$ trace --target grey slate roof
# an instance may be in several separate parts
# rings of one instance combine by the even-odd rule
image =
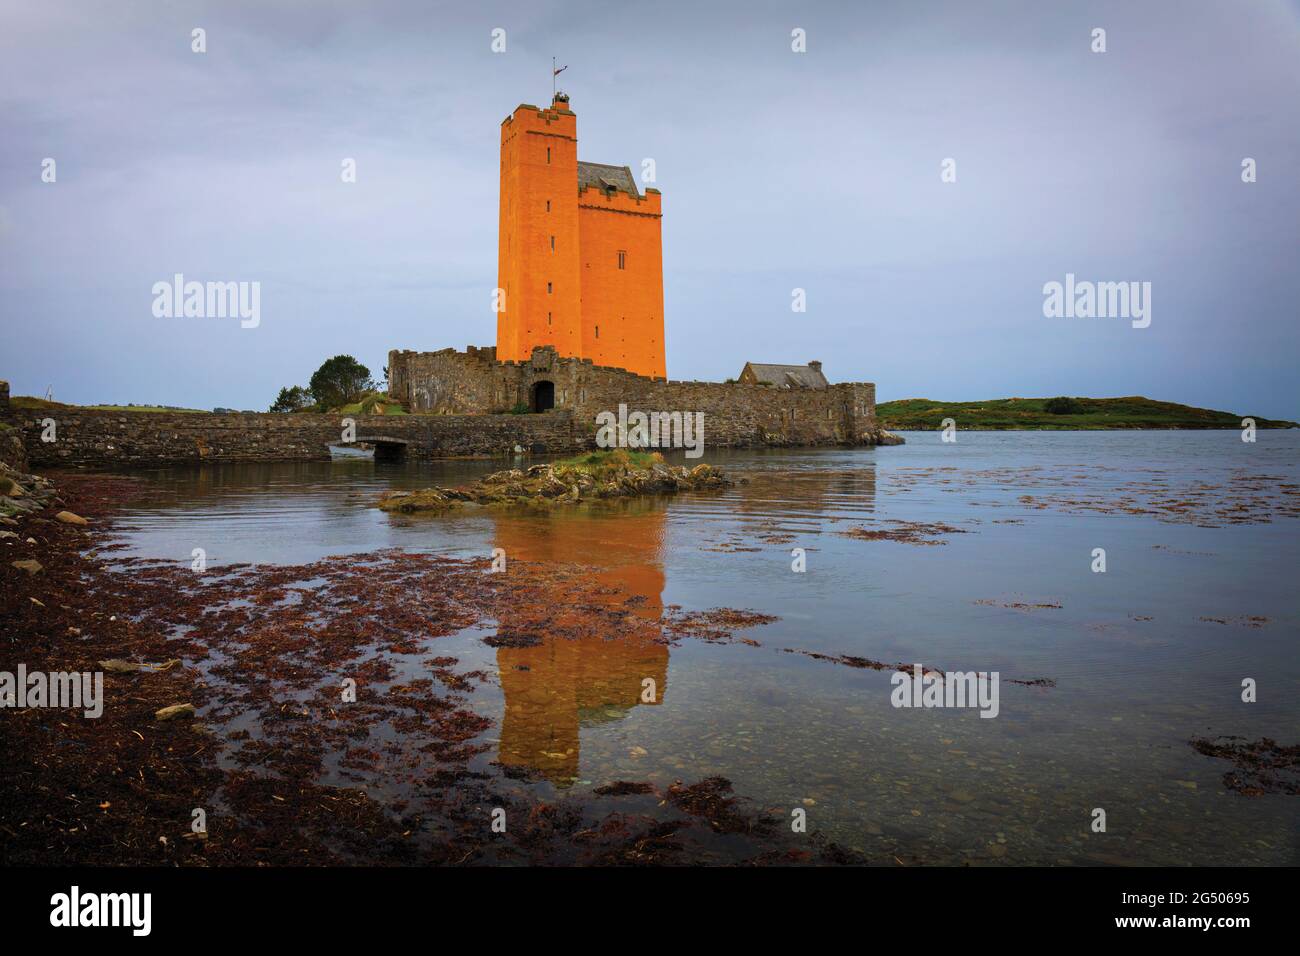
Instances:
[[[637,199],[642,198],[638,190],[630,168],[626,166],[616,166],[578,161],[578,187],[580,191],[586,188],[594,188],[603,192],[611,188],[628,194]]]
[[[746,367],[752,371],[760,383],[783,387],[810,388],[829,388],[829,382],[821,371],[806,365],[793,365],[746,363]]]

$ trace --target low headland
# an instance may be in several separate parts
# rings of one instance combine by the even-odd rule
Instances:
[[[965,402],[951,402],[920,398],[877,403],[877,416],[883,428],[901,430],[940,430],[946,418],[952,418],[959,428],[981,430],[1213,429],[1241,429],[1244,417],[1252,417],[1257,428],[1298,428],[1297,422],[1270,419],[1153,400],[1139,396],[1110,398],[1059,397],[1052,398],[1012,398]]]

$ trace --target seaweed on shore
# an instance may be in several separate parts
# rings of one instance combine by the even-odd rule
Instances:
[[[676,606],[668,606],[660,623],[665,636],[672,641],[683,638],[692,638],[711,643],[730,643],[735,641],[757,647],[761,643],[749,638],[736,638],[734,631],[767,624],[780,620],[776,616],[753,611],[731,608],[717,608],[709,610],[687,612]]]
[[[593,793],[604,796],[640,795],[654,793],[654,787],[647,782],[616,781],[611,783],[594,788]]]
[[[858,669],[869,669],[879,671],[893,671],[911,674],[918,667],[923,675],[941,676],[953,672],[917,663],[906,663],[900,662],[890,663],[852,655],[839,655],[822,653],[796,648],[782,648],[783,652],[797,654],[818,660]],[[1056,687],[1056,680],[1049,678],[1020,679],[1010,678],[999,678],[1004,683],[1038,687]]]
[[[970,533],[966,530],[941,522],[915,522],[890,519],[889,523],[897,526],[892,528],[876,529],[857,527],[835,533],[841,536],[864,541],[891,541],[917,545],[943,545],[948,543],[942,538],[947,535]]]
[[[621,812],[612,801],[642,792],[639,784],[615,781],[607,790],[544,801],[529,783],[543,775],[484,761],[495,721],[472,709],[469,693],[495,675],[465,668],[435,646],[438,639],[496,625],[496,637],[669,642],[685,635],[713,641],[771,618],[731,609],[670,613],[667,625],[640,616],[585,567],[512,561],[510,575],[486,573],[487,561],[393,551],[341,556],[300,566],[242,565],[195,571],[189,563],[101,557],[115,550],[80,526],[24,518],[14,556],[40,558],[39,574],[0,566],[0,669],[96,670],[100,661],[118,662],[104,675],[104,715],[89,721],[52,709],[10,710],[0,740],[0,861],[7,865],[349,865],[535,863],[600,865],[840,862],[842,855],[822,852],[813,832],[800,837],[755,821],[740,799],[715,783],[682,784],[673,799],[638,815]],[[59,478],[59,499],[99,526],[125,494],[139,494],[142,484],[86,475]],[[154,714],[181,701],[195,705],[189,720],[159,722]],[[503,835],[491,830],[491,810],[503,809],[511,823]],[[207,825],[196,830],[194,810],[203,809]]]
[[[748,834],[771,835],[778,825],[778,820],[765,812],[749,810],[733,793],[731,781],[721,776],[713,776],[689,785],[679,780],[670,787],[665,800],[684,811],[704,819],[715,832],[727,834],[743,833]]]
[[[1063,605],[1058,601],[1027,602],[1023,601],[999,601],[995,599],[978,599],[972,603],[981,606],[989,606],[1021,611],[1026,611],[1056,609],[1062,609]]]
[[[1190,743],[1194,750],[1203,755],[1231,761],[1236,769],[1223,774],[1223,782],[1226,788],[1244,796],[1260,796],[1266,794],[1300,795],[1300,746],[1284,746],[1267,737],[1251,742],[1240,736],[1221,736],[1216,738],[1193,738]]]

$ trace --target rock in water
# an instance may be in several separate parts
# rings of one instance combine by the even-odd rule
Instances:
[[[718,469],[704,463],[688,469],[682,466],[668,466],[658,454],[633,455],[621,450],[607,453],[597,452],[571,460],[530,466],[526,471],[515,469],[498,472],[457,488],[430,488],[415,492],[391,492],[381,496],[378,505],[382,510],[404,512],[441,512],[468,505],[547,507],[594,498],[608,498],[668,494],[684,491],[717,490],[735,483]]]
[[[181,663],[179,659],[173,659],[159,665],[144,663],[132,662],[119,659],[99,660],[99,667],[106,672],[117,673],[156,672],[166,671]]]
[[[196,715],[196,709],[192,703],[183,703],[162,708],[155,713],[155,718],[160,721],[166,721],[181,717],[192,717]]]

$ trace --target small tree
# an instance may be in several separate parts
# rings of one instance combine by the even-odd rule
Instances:
[[[312,375],[308,388],[316,403],[326,410],[359,401],[373,386],[368,368],[349,355],[338,355],[328,360]]]
[[[269,408],[269,412],[295,412],[312,405],[312,397],[304,387],[296,386],[286,387],[281,389],[276,400]]]
[[[1079,402],[1072,398],[1061,396],[1046,400],[1044,407],[1045,411],[1051,414],[1063,415],[1070,414],[1077,414],[1082,411],[1082,407]]]

